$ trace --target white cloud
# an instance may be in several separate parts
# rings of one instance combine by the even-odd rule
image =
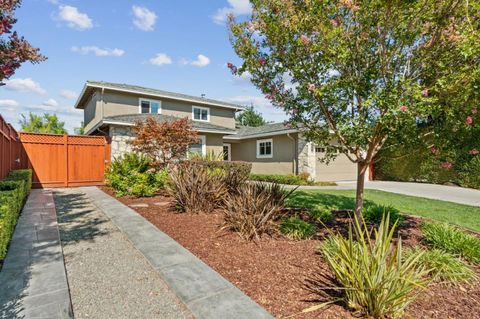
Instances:
[[[77,92],[70,90],[62,90],[59,95],[67,99],[74,99],[78,96]]]
[[[12,108],[15,107],[19,106],[19,103],[17,101],[10,99],[6,99],[4,100],[0,100],[0,107]]]
[[[243,72],[240,76],[234,75],[232,75],[232,82],[237,85],[252,85],[251,80],[252,76],[250,72],[246,71],[247,72]]]
[[[51,98],[47,100],[42,103],[42,105],[49,107],[57,107],[59,104],[58,103],[55,99]]]
[[[153,58],[152,58],[149,60],[150,64],[161,66],[162,65],[171,64],[172,62],[172,60],[167,54],[163,53],[159,53]]]
[[[249,0],[228,0],[229,7],[225,7],[218,9],[216,13],[212,17],[213,21],[218,24],[223,24],[226,22],[228,15],[232,14],[235,16],[249,14],[253,11]]]
[[[139,29],[143,31],[152,31],[154,30],[154,26],[156,22],[157,16],[154,12],[150,10],[145,7],[136,6],[132,6],[132,12],[135,17],[133,21],[134,25]]]
[[[92,53],[97,56],[101,57],[108,56],[120,57],[124,55],[125,51],[122,49],[116,48],[112,49],[108,48],[100,48],[96,46],[87,46],[77,47],[75,46],[70,49],[74,52],[84,55],[86,55]]]
[[[17,79],[7,80],[5,82],[5,87],[10,90],[24,92],[30,92],[42,95],[46,94],[46,91],[42,88],[38,82],[36,82],[30,78],[15,78]]]
[[[207,56],[200,54],[197,56],[197,60],[191,62],[191,64],[195,66],[201,67],[208,66],[206,65],[210,64],[210,60]]]
[[[80,30],[84,30],[89,29],[93,27],[93,21],[89,18],[87,14],[80,12],[76,7],[65,5],[60,5],[59,8],[59,12],[58,16],[60,20],[66,22],[68,27]]]

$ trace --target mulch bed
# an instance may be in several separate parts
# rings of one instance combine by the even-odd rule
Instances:
[[[324,297],[312,290],[312,285],[320,279],[331,275],[326,264],[316,250],[325,232],[321,230],[313,240],[294,241],[278,236],[265,236],[255,242],[246,242],[235,233],[219,230],[222,223],[221,213],[198,214],[177,213],[172,204],[172,199],[167,196],[159,195],[151,198],[139,198],[125,197],[118,199],[126,205],[139,204],[148,204],[148,207],[131,207],[214,269],[278,318],[292,317],[300,319],[321,318],[356,318],[360,316],[349,311],[344,306],[335,304],[314,312],[300,313],[305,309],[324,301]],[[480,318],[480,284],[469,286],[456,286],[435,284],[429,287],[428,291],[423,292],[420,298],[409,306],[405,318]],[[403,228],[398,231],[407,246],[420,245],[421,233],[418,227],[420,219],[412,217],[408,217]],[[344,228],[347,219],[341,211],[331,226],[338,229]],[[112,195],[111,189],[104,187],[105,192]],[[480,266],[475,271],[480,275]]]

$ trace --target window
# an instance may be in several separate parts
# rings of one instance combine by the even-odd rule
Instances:
[[[190,153],[188,154],[199,154],[203,156],[207,155],[206,154],[206,137],[202,135],[198,137],[200,138],[199,139],[198,143],[194,144],[190,144],[188,152]]]
[[[325,148],[323,147],[316,147],[315,150],[316,153],[325,153]]]
[[[266,139],[264,140],[257,140],[257,158],[272,158],[273,156],[273,143],[272,139]]]
[[[223,144],[223,160],[226,161],[230,161],[231,159],[231,144],[227,143]]]
[[[210,109],[207,107],[192,106],[192,119],[196,121],[204,121],[208,122],[210,119]]]
[[[140,113],[145,114],[160,114],[161,112],[161,101],[150,100],[146,99],[139,99],[139,103]]]

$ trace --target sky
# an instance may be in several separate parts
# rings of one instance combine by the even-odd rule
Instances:
[[[141,0],[137,1],[117,0],[24,0],[16,13],[17,22],[13,28],[35,47],[39,47],[48,60],[39,64],[24,63],[0,90],[0,114],[18,129],[21,115],[30,112],[41,114],[45,112],[56,113],[70,133],[79,126],[83,118],[83,111],[74,109],[73,105],[87,80],[105,81],[137,85],[198,96],[204,94],[209,98],[232,102],[242,105],[252,104],[270,121],[282,121],[287,118],[282,111],[271,106],[259,90],[254,87],[246,76],[234,78],[226,66],[228,62],[240,64],[240,60],[235,54],[231,46],[225,21],[228,14],[232,13],[239,18],[248,18],[251,8],[248,0]]]

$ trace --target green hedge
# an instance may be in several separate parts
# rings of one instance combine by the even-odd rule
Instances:
[[[274,174],[250,174],[250,180],[257,181],[269,182],[290,185],[313,185],[315,182],[310,181],[307,176],[288,174],[290,175]]]
[[[0,260],[4,259],[6,254],[8,245],[11,238],[21,210],[30,190],[32,181],[32,174],[31,170],[17,170],[11,172],[6,179],[0,182]]]

